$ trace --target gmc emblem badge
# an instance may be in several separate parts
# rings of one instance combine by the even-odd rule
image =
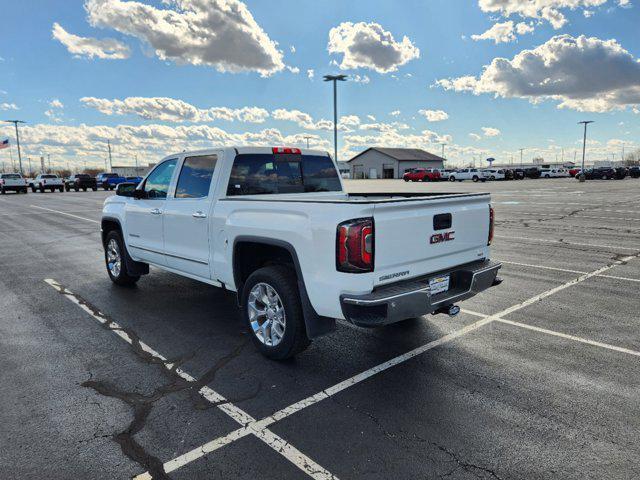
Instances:
[[[451,241],[455,239],[454,234],[455,236],[455,231],[452,231],[448,232],[435,234],[430,237],[430,244],[434,244]]]

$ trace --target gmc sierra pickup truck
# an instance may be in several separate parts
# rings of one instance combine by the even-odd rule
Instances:
[[[106,266],[109,277],[116,285],[130,285],[149,272],[149,265],[236,292],[242,316],[258,349],[269,358],[284,359],[303,351],[314,338],[332,331],[338,318],[359,326],[374,327],[434,313],[458,314],[457,303],[497,284],[500,264],[490,261],[490,247],[493,234],[493,212],[488,194],[426,193],[345,193],[337,167],[327,152],[280,147],[248,147],[215,149],[171,155],[161,160],[139,185],[120,183],[114,196],[105,199],[101,224]]]
[[[18,193],[27,193],[27,185],[26,181],[21,174],[15,173],[2,173],[0,176],[0,190],[1,194],[5,194],[8,191],[14,191]]]

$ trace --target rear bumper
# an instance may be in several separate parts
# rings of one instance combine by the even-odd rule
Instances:
[[[27,186],[25,185],[5,185],[0,188],[4,189],[6,191],[23,191],[27,190]]]
[[[470,298],[491,287],[495,284],[498,271],[501,267],[500,263],[483,260],[456,267],[452,269],[438,272],[422,277],[379,287],[369,294],[363,295],[343,294],[340,299],[342,309],[345,319],[358,326],[371,327],[388,324],[407,319],[425,315],[460,301]],[[448,291],[433,295],[430,293],[429,278],[450,274],[450,287]]]

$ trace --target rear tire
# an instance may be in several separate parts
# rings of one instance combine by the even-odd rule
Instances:
[[[479,177],[478,176],[474,176],[472,179],[473,182],[477,182],[479,181]]]
[[[454,180],[456,180],[454,176],[450,176],[452,177],[449,177],[449,181],[454,182],[456,181]]]
[[[37,190],[35,186],[31,186],[32,193],[36,193]]]
[[[307,336],[300,296],[294,271],[285,266],[277,265],[262,268],[252,273],[247,280],[243,288],[241,300],[243,320],[249,331],[256,348],[266,357],[277,360],[284,360],[292,357],[305,350],[312,343]]]
[[[5,189],[3,186],[0,190],[0,193],[3,195],[7,194],[6,193]]]
[[[127,273],[126,266],[126,259],[127,251],[119,231],[113,230],[107,234],[104,247],[105,253],[105,263],[109,277],[114,284],[121,286],[130,286],[135,284],[140,278],[140,276],[132,276]]]
[[[97,187],[92,187],[92,191],[95,191],[93,192],[97,191]]]

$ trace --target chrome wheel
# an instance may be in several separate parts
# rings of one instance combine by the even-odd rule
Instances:
[[[285,335],[286,318],[284,306],[280,297],[274,288],[265,283],[257,283],[251,290],[248,297],[248,306],[249,321],[254,333],[260,342],[268,346],[277,346]]]
[[[107,246],[107,267],[109,271],[113,277],[118,278],[120,274],[121,270],[122,263],[120,251],[119,246],[116,240],[112,238],[109,242]]]

